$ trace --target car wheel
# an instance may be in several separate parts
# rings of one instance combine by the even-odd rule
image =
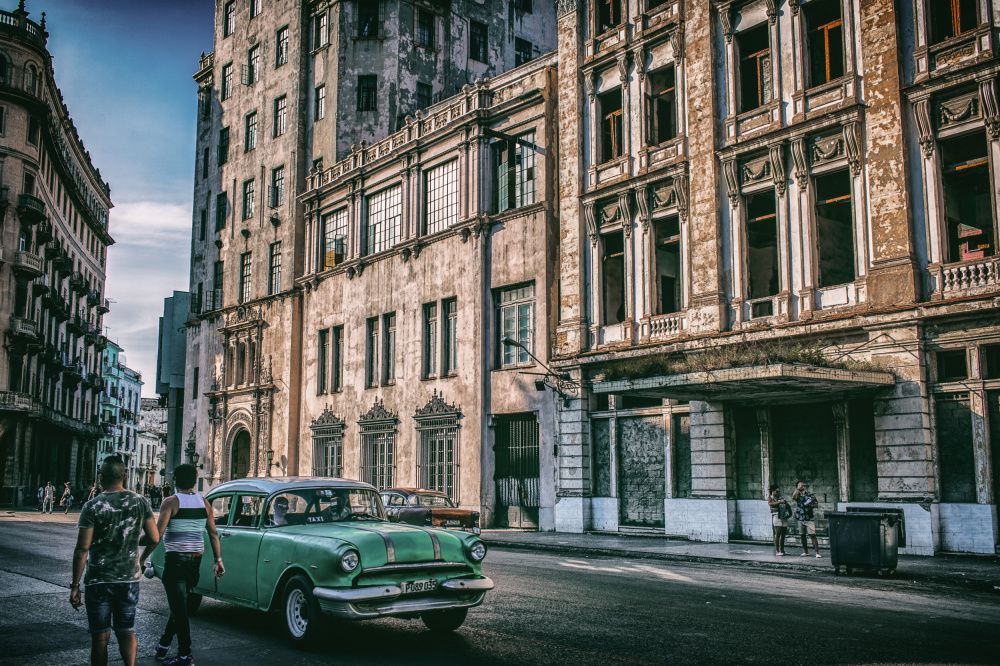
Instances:
[[[187,595],[187,614],[194,617],[197,613],[201,604],[203,597],[201,594],[191,592]]]
[[[454,608],[445,610],[429,611],[421,614],[421,618],[426,627],[433,632],[442,632],[453,631],[459,628],[464,622],[467,616],[468,608]]]
[[[322,631],[323,615],[312,591],[313,586],[309,580],[303,576],[294,576],[286,585],[284,592],[284,602],[282,606],[284,617],[284,625],[286,636],[293,645],[307,645],[314,644]]]

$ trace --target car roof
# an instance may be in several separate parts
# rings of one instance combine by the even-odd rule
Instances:
[[[298,477],[279,477],[247,478],[230,481],[219,485],[209,491],[212,495],[221,492],[256,492],[269,494],[302,488],[333,487],[375,490],[374,486],[360,481],[331,477]]]
[[[408,495],[419,494],[430,494],[448,497],[446,494],[439,491],[423,489],[403,487],[394,488],[386,489],[380,492],[394,492]]]

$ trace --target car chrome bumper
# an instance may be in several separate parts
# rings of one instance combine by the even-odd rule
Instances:
[[[394,585],[385,585],[346,589],[314,588],[313,593],[324,613],[343,619],[359,619],[410,614],[433,610],[475,607],[482,603],[486,592],[494,587],[493,581],[487,577],[457,578],[443,581],[436,592],[430,595],[403,597],[401,587]]]

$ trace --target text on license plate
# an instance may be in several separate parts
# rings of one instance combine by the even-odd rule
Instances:
[[[445,525],[448,526],[459,526],[461,525],[461,521],[456,519],[451,519],[453,520],[446,520]]]
[[[428,580],[408,581],[403,583],[402,588],[403,594],[430,592],[436,590],[438,583],[437,579],[426,579]]]

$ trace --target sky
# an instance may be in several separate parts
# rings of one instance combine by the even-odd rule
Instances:
[[[214,0],[26,0],[29,19],[39,22],[44,11],[55,78],[80,136],[94,163],[110,186],[113,205],[108,228],[116,243],[109,248],[105,296],[113,301],[104,319],[107,335],[122,346],[129,366],[143,373],[142,396],[154,398],[158,321],[163,309],[163,298],[188,289],[196,138],[197,88],[193,80],[201,53],[213,50]],[[0,0],[0,8],[15,10],[16,0]]]

